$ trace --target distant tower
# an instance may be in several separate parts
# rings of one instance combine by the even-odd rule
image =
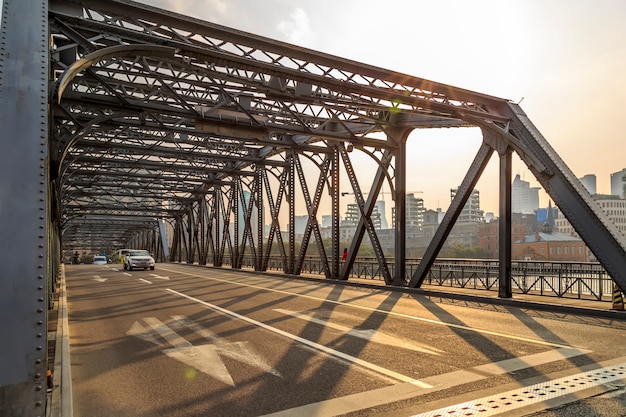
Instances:
[[[625,198],[626,194],[625,190],[626,184],[626,167],[620,171],[610,175],[611,189],[611,194],[618,196],[621,198]]]
[[[511,202],[512,212],[524,214],[533,214],[539,206],[539,187],[530,187],[530,183],[521,179],[519,174],[517,174],[512,182],[511,195]]]
[[[386,205],[384,200],[380,200],[376,202],[376,209],[380,215],[381,230],[382,229],[388,229],[389,227],[388,222],[386,216]]]
[[[416,198],[414,194],[410,193],[411,194],[406,194],[405,207],[406,219],[405,219],[407,227],[421,227],[424,222],[424,214],[425,210],[424,206],[424,202],[422,198]],[[396,214],[395,207],[392,207],[392,224],[395,225],[396,223]]]
[[[587,190],[591,195],[593,195],[597,194],[596,183],[596,176],[593,174],[588,174],[580,178],[580,180],[582,184]]]
[[[357,226],[359,221],[361,217],[361,213],[356,203],[351,203],[347,205],[347,209],[345,214],[345,218],[342,224],[346,226]],[[372,211],[370,218],[375,229],[381,229],[381,217],[376,204]]]
[[[480,209],[480,205],[479,190],[473,190],[457,220],[457,223],[479,223],[483,221],[483,213]],[[451,202],[457,194],[458,190],[459,189],[451,189]]]
[[[424,203],[422,198],[416,198],[414,194],[406,194],[406,227],[418,227],[423,225],[424,210]]]
[[[295,216],[294,219],[294,223],[295,233],[301,235],[305,233],[307,224],[309,220],[309,216],[307,215],[301,215],[299,216]]]

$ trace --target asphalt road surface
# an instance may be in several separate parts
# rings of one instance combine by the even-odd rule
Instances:
[[[619,415],[626,369],[625,321],[570,315],[468,302],[455,302],[376,289],[357,288],[241,271],[172,264],[157,264],[155,271],[123,271],[121,265],[66,265],[66,274],[74,412],[75,417],[221,416],[438,416],[536,415],[544,417],[572,415]],[[583,403],[573,401],[603,394]]]

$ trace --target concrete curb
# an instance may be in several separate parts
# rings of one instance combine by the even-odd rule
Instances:
[[[52,396],[50,411],[48,417],[73,417],[73,404],[72,389],[71,366],[69,342],[69,327],[67,309],[67,300],[65,276],[63,265],[59,275],[60,292],[59,295],[58,320],[56,337],[54,375],[55,383],[55,389]]]

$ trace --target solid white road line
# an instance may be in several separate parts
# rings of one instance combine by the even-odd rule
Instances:
[[[171,289],[165,289],[170,293],[190,300],[207,307],[213,310],[250,323],[256,326],[283,336],[327,354],[357,365],[369,370],[394,379],[424,388],[430,388],[431,386],[420,381],[357,358],[319,344],[265,324],[223,308],[198,299]]]
[[[435,325],[445,326],[451,328],[458,329],[481,334],[501,337],[513,340],[517,340],[534,344],[554,347],[559,348],[572,348],[572,346],[559,343],[555,343],[542,340],[476,328],[467,326],[459,325],[421,317],[374,308],[361,306],[325,298],[301,294],[294,292],[275,289],[266,287],[227,280],[196,274],[162,268],[168,271],[215,281],[227,283],[233,285],[243,286],[251,288],[260,289],[270,292],[274,292],[316,300],[334,304],[347,306],[373,312],[379,312],[390,316],[401,317],[412,320],[424,322]]]

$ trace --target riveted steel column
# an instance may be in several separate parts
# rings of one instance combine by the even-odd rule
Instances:
[[[237,177],[233,182],[232,200],[233,222],[233,235],[232,239],[234,240],[233,247],[230,255],[231,257],[231,266],[240,270],[241,266],[239,262],[240,256],[240,250],[244,250],[240,246],[240,241],[242,233],[240,229],[241,218],[240,220],[241,206],[245,200],[240,201],[241,178]]]
[[[48,237],[50,222],[48,199],[48,29],[47,24],[48,0],[4,0],[2,11],[2,29],[0,41],[0,146],[0,249],[4,261],[0,278],[0,332],[5,339],[0,345],[0,361],[3,365],[0,374],[0,415],[8,417],[17,416],[44,416],[46,407],[47,333],[47,279],[51,276],[48,267]]]
[[[511,229],[512,227],[512,207],[511,203],[512,187],[512,151],[508,148],[500,153],[500,162],[499,169],[500,173],[499,186],[499,297],[504,298],[512,298],[512,275],[511,271],[512,255]]]
[[[255,262],[255,270],[259,271],[263,270],[262,266],[263,252],[264,226],[263,178],[263,174],[265,167],[260,164],[258,164],[256,168],[255,183],[256,198],[255,198],[257,206],[257,244]]]
[[[332,268],[332,277],[337,278],[339,274],[340,238],[340,161],[339,146],[333,146],[333,151],[331,165],[331,220],[331,246]]]
[[[402,286],[406,284],[405,272],[406,254],[406,161],[406,141],[401,139],[395,158],[395,222],[394,226],[395,230],[395,268],[393,280],[393,285]]]
[[[170,261],[170,254],[169,250],[167,237],[165,224],[164,220],[160,219],[158,221],[159,227],[160,237],[163,250],[163,259],[160,259],[165,262]]]
[[[288,255],[287,266],[285,269],[285,273],[292,274],[295,268],[295,196],[295,167],[294,158],[297,156],[292,151],[287,157],[289,162],[287,184],[287,196],[289,216],[288,230],[289,246],[289,251]]]

